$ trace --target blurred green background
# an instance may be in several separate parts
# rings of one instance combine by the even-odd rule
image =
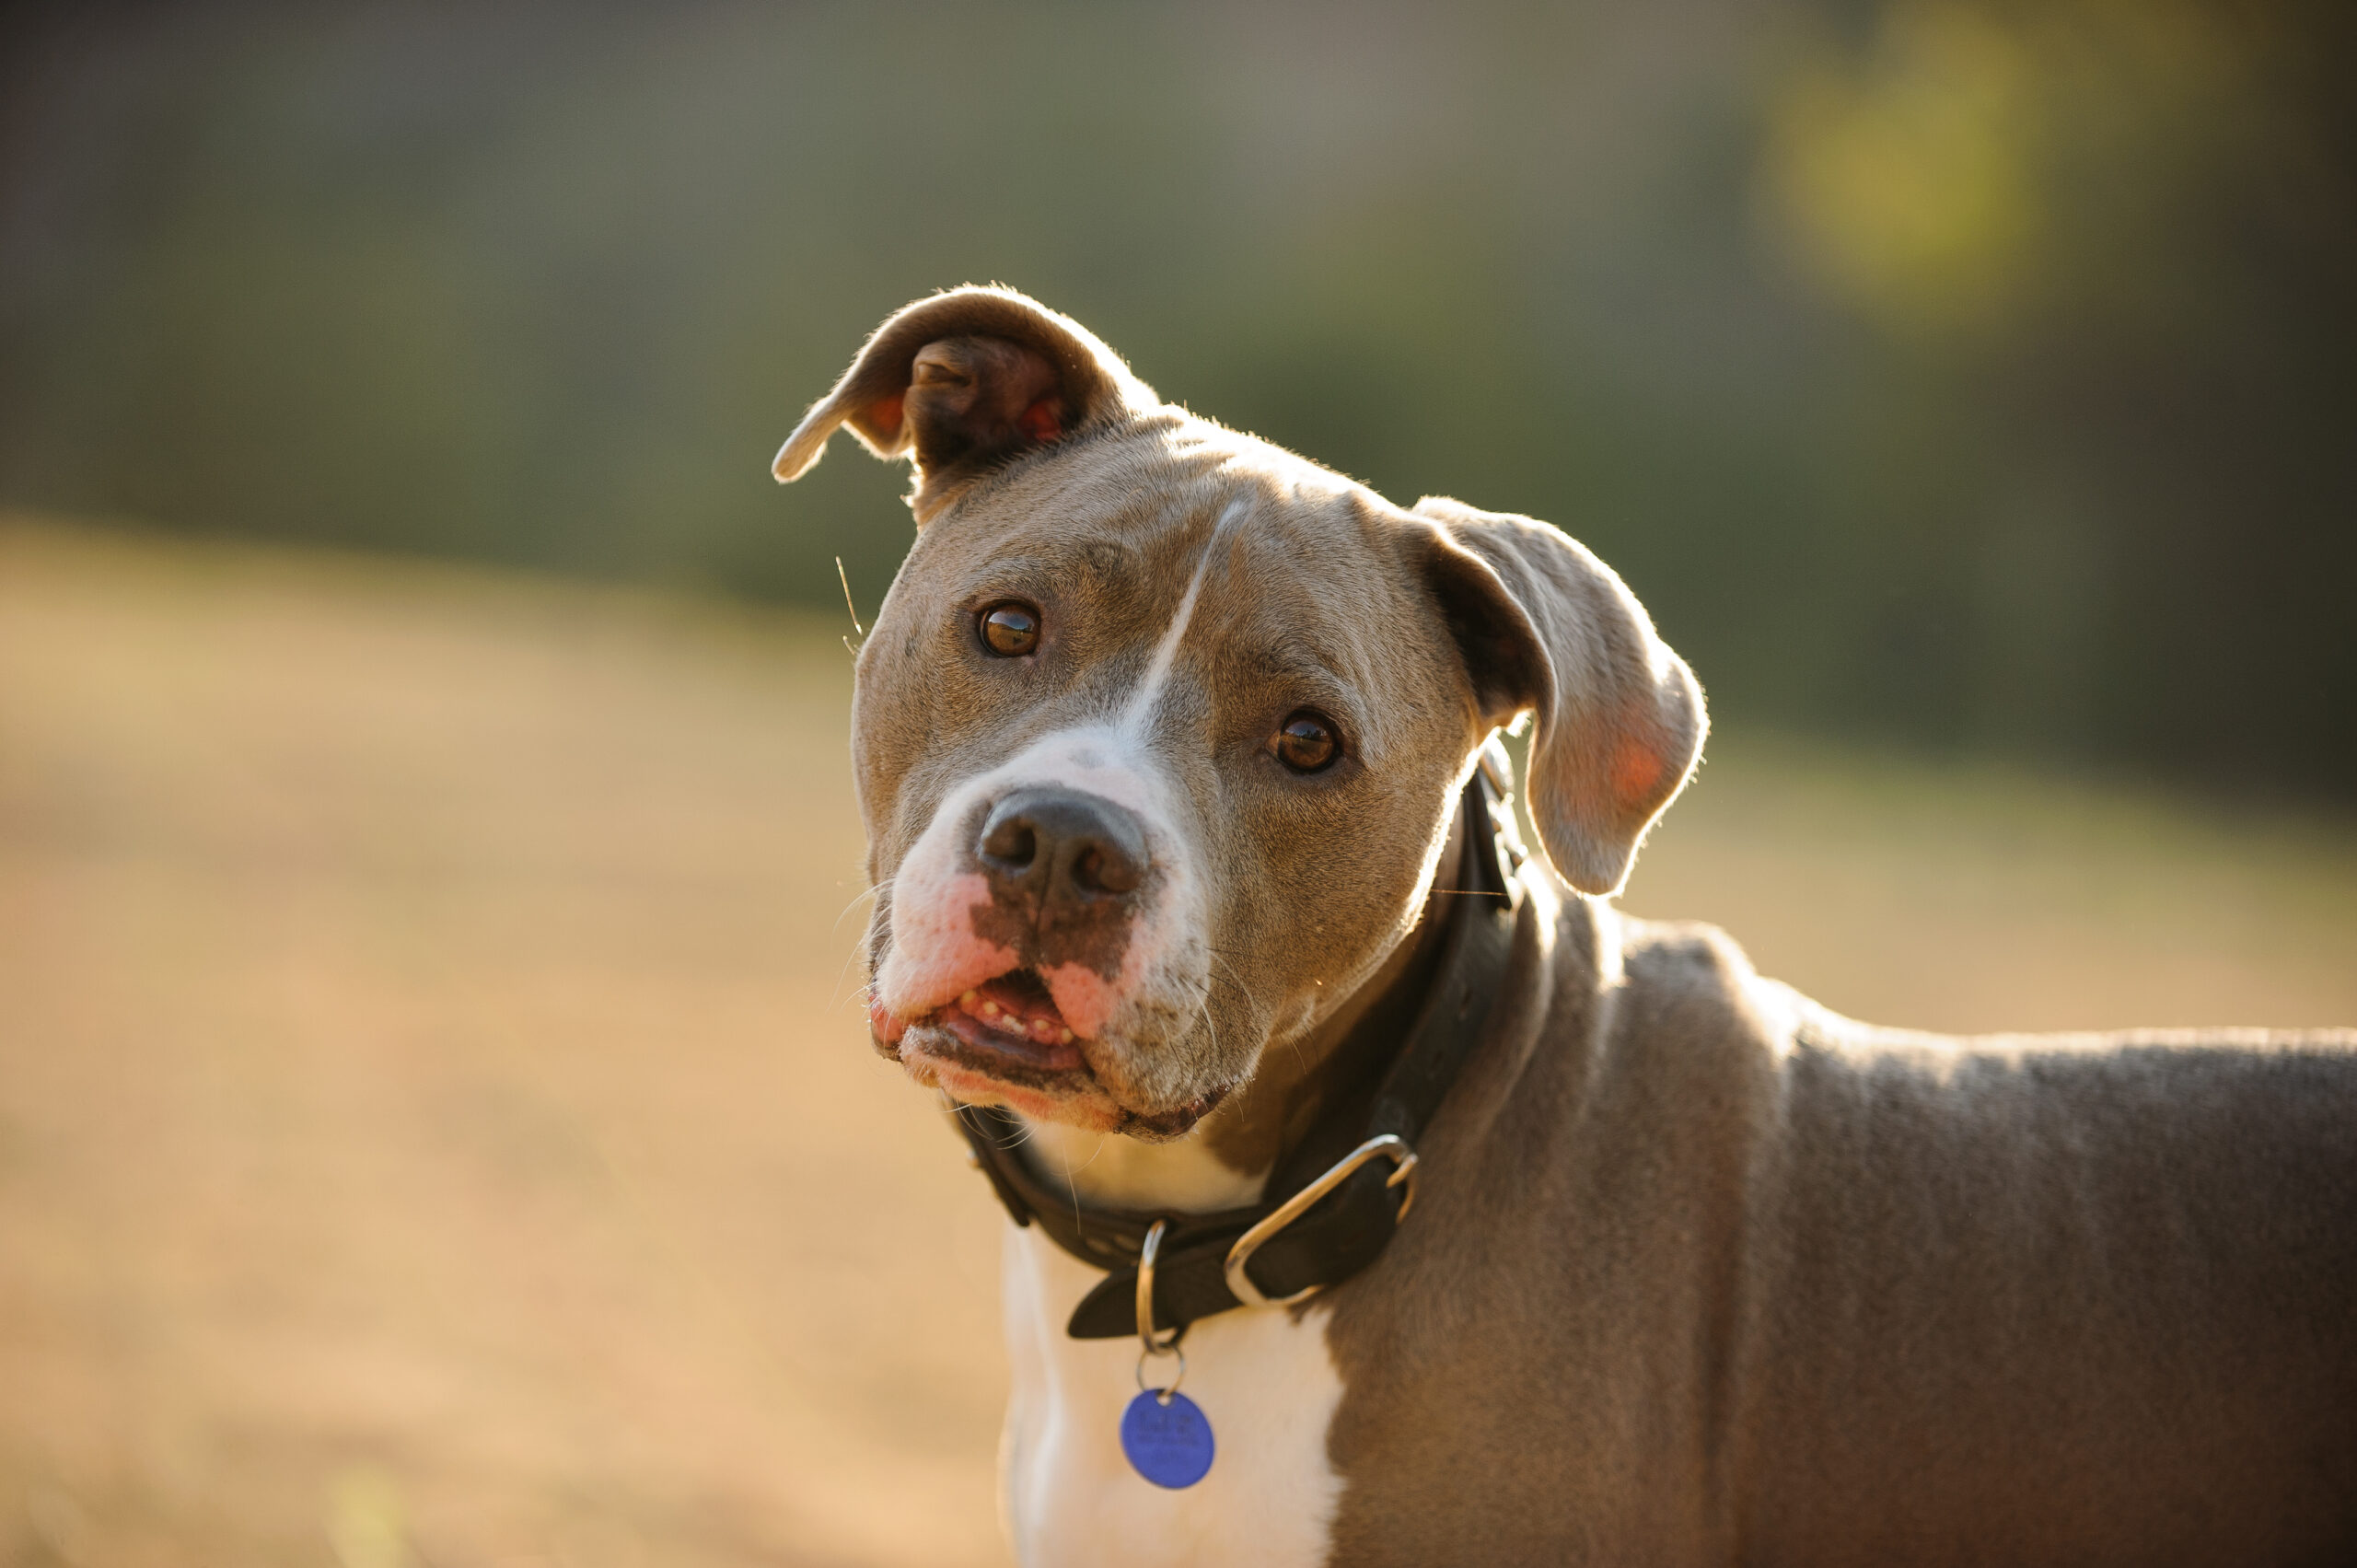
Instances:
[[[1602,6],[17,6],[0,38],[0,504],[167,526],[517,563],[815,605],[837,598],[833,556],[872,609],[911,535],[892,479],[846,456],[781,494],[765,473],[777,441],[889,309],[940,285],[1004,280],[1083,319],[1167,396],[1363,477],[1399,500],[1435,491],[1558,521],[1620,567],[1704,679],[1721,719],[2040,759],[2311,799],[2357,796],[2357,377],[2356,8],[2340,0],[1676,0]]]

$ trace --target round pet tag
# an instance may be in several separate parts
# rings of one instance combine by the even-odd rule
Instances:
[[[1214,1443],[1209,1422],[1194,1401],[1175,1390],[1140,1392],[1127,1406],[1120,1423],[1120,1443],[1132,1467],[1147,1481],[1165,1489],[1185,1489],[1201,1481],[1213,1463]]]

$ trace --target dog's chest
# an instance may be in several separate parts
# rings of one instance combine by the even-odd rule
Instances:
[[[1004,1504],[1017,1557],[1028,1568],[1062,1568],[1068,1564],[1323,1564],[1341,1481],[1328,1459],[1327,1432],[1343,1389],[1326,1344],[1324,1310],[1313,1309],[1298,1322],[1282,1309],[1240,1310],[1199,1321],[1187,1335],[1184,1390],[1200,1404],[1213,1428],[1217,1454],[1208,1476],[1190,1489],[1171,1491],[1149,1483],[1131,1468],[1118,1441],[1121,1411],[1137,1392],[1137,1341],[1073,1341],[1063,1330],[1073,1307],[1102,1276],[1067,1256],[1038,1231],[1007,1227],[1003,1295],[1014,1384],[1001,1458]],[[1158,1357],[1148,1369],[1156,1385],[1167,1383],[1172,1362]]]

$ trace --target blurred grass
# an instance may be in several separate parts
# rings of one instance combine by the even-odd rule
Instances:
[[[1933,764],[1901,753],[1742,733],[1713,737],[1703,769],[1647,843],[1622,905],[1643,915],[1709,920],[1735,933],[1759,969],[1854,1016],[1951,1032],[2204,1025],[2345,1026],[2357,1017],[2357,823],[2329,815],[2177,794],[2145,784],[1977,761]]]
[[[316,1563],[400,1520],[423,1563],[995,1562],[990,1468],[1000,1398],[993,1208],[923,1100],[868,1052],[846,962],[858,932],[861,840],[846,782],[849,660],[830,624],[444,571],[14,528],[0,535],[0,1562]]]
[[[0,1562],[98,1564],[996,1562],[991,1469],[1004,1373],[995,1337],[995,1211],[923,1100],[867,1052],[853,995],[862,847],[844,760],[850,668],[835,621],[373,559],[169,542],[0,518]],[[1768,970],[1864,1016],[1936,1028],[2357,1021],[2357,835],[2345,821],[2270,817],[2077,783],[1732,737],[1655,839],[1627,901],[1639,912],[1722,919]]]

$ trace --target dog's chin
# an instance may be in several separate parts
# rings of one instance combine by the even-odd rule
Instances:
[[[1125,1134],[1145,1142],[1166,1142],[1183,1136],[1224,1098],[1225,1090],[1214,1090],[1175,1108],[1147,1111],[1126,1105],[1108,1090],[1075,1047],[1046,1048],[980,1027],[956,1015],[938,1015],[909,1028],[895,1047],[886,1047],[916,1083],[941,1090],[958,1103],[1002,1106],[1031,1120],[1061,1123],[1093,1132]]]

